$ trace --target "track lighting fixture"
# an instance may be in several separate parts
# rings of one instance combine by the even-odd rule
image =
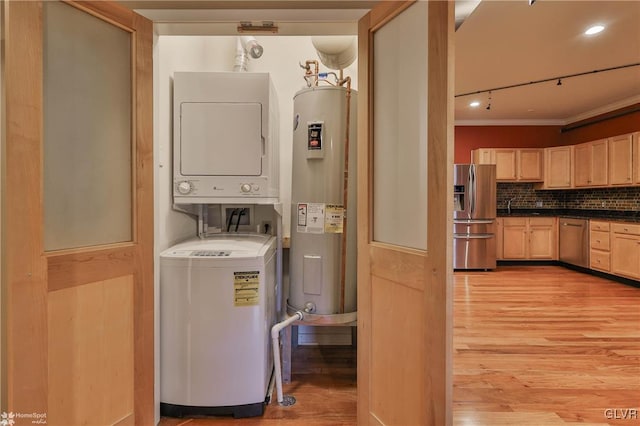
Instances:
[[[495,90],[497,91],[543,83],[556,81],[556,86],[561,86],[563,79],[571,78],[599,73],[640,66],[640,62],[628,64],[606,68],[596,69],[589,71],[572,74],[553,77],[538,80],[498,87],[459,94],[455,95],[455,98],[485,93],[489,93],[488,103],[486,109],[491,110],[491,92]]]

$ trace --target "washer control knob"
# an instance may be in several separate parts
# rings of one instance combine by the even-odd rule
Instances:
[[[251,190],[252,189],[250,184],[241,184],[240,188],[241,192],[245,193],[249,193]]]
[[[187,181],[183,181],[178,184],[177,189],[180,194],[185,195],[189,194],[192,190],[193,188],[191,182]]]

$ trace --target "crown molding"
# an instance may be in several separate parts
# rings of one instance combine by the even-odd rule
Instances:
[[[561,126],[567,123],[565,120],[537,119],[504,119],[500,120],[455,120],[454,122],[455,126]]]
[[[593,110],[582,113],[575,116],[569,117],[565,120],[564,125],[572,124],[587,119],[614,111],[640,102],[640,94],[623,100],[600,107]]]

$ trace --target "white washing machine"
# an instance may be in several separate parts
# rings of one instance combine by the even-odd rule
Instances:
[[[233,233],[200,239],[192,239],[172,247],[160,254],[160,348],[161,414],[173,417],[193,415],[232,415],[236,417],[262,416],[268,395],[273,366],[270,330],[276,319],[275,237],[259,234],[237,234]]]

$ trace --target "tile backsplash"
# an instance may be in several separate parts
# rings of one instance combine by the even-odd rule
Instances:
[[[512,209],[533,209],[537,208],[548,209],[608,210],[619,211],[640,211],[640,187],[610,188],[598,188],[548,191],[550,190],[535,190],[533,183],[497,183],[497,209],[507,209],[508,200],[513,199],[511,205]]]

